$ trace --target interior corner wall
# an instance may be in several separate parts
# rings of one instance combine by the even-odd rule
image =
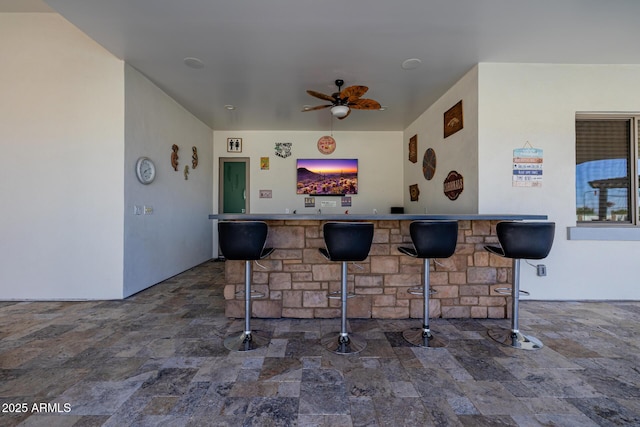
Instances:
[[[406,213],[453,214],[478,214],[478,70],[477,66],[469,71],[417,119],[405,129],[403,139],[403,168],[404,178],[403,199]],[[444,138],[444,113],[456,104],[461,99],[463,103],[463,128],[450,136]],[[464,189],[457,199],[451,200],[444,194],[444,181],[451,170],[463,175]],[[425,178],[422,167],[424,155],[428,148],[433,148],[436,154],[436,173],[430,181]],[[417,163],[409,162],[409,141],[413,136],[417,136]],[[409,185],[418,184],[419,196],[418,201],[410,201]]]
[[[184,271],[211,258],[212,252],[212,225],[208,217],[212,210],[213,134],[211,129],[186,110],[131,66],[125,65],[125,133],[124,210],[119,214],[124,215],[124,297],[128,296]],[[143,155],[154,161],[156,168],[156,179],[146,186],[138,182],[135,172],[136,160]],[[173,144],[179,146],[177,171],[170,165]],[[198,156],[197,168],[193,168],[192,160],[193,152],[192,147],[196,147]],[[140,215],[135,214],[135,206],[139,207]],[[185,167],[189,168],[186,180]]]
[[[55,13],[0,13],[0,84],[2,88],[0,107],[0,147],[2,154],[0,177],[0,297],[4,300],[105,299],[122,297],[123,239],[124,91],[123,63]]]
[[[637,255],[640,251],[640,241],[605,241],[567,240],[567,227],[576,227],[575,152],[575,117],[577,112],[640,112],[640,66],[626,65],[587,65],[509,64],[481,63],[479,67],[479,179],[480,213],[547,214],[550,220],[556,222],[556,233],[553,248],[548,258],[540,262],[547,265],[547,277],[536,277],[534,269],[524,264],[521,270],[522,288],[531,291],[531,298],[552,300],[591,299],[640,299],[640,289],[637,285]],[[513,150],[527,145],[543,149],[543,180],[540,188],[512,186]]]

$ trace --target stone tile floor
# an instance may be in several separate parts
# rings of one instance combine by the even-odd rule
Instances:
[[[541,339],[546,347],[537,351],[517,351],[495,343],[487,337],[487,329],[510,324],[508,320],[434,319],[431,328],[450,341],[447,348],[429,349],[411,347],[402,340],[401,330],[419,325],[419,320],[350,320],[351,328],[367,338],[368,347],[357,356],[334,355],[320,347],[320,336],[339,328],[339,319],[255,319],[254,327],[273,333],[269,347],[252,352],[231,354],[222,344],[227,331],[241,330],[243,321],[224,318],[223,263],[209,261],[123,301],[69,302],[0,302],[0,426],[328,426],[640,426],[640,302],[548,302],[526,301],[521,304],[521,329]]]

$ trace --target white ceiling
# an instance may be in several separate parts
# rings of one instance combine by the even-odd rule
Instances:
[[[139,70],[214,130],[330,130],[331,122],[328,110],[301,113],[304,105],[318,105],[324,102],[306,94],[307,88],[329,94],[335,91],[334,79],[343,78],[346,85],[369,85],[367,96],[388,107],[387,111],[354,111],[347,119],[333,122],[334,130],[403,130],[478,62],[572,63],[591,64],[640,64],[639,0],[235,0],[46,0],[47,4],[115,55]],[[47,8],[38,0],[0,0],[0,11],[16,11],[16,4]],[[415,70],[403,70],[400,63],[409,58],[420,58],[423,64]],[[183,61],[185,57],[198,57],[206,66],[201,69],[188,68]],[[236,111],[225,111],[224,104],[234,104]]]

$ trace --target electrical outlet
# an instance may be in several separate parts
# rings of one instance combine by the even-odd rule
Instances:
[[[152,215],[154,210],[152,206],[145,205],[144,208],[144,215]]]
[[[546,270],[546,266],[542,264],[539,264],[535,267],[537,267],[537,276],[546,276],[547,272]]]
[[[138,205],[134,205],[134,215],[141,215],[142,213],[142,206]]]

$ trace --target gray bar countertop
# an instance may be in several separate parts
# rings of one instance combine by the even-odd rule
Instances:
[[[511,220],[517,221],[522,220],[548,220],[547,215],[505,214],[330,214],[284,214],[254,213],[252,214],[213,214],[209,215],[209,219],[214,220],[318,220],[344,221],[377,220],[473,220],[502,220],[506,221]]]

